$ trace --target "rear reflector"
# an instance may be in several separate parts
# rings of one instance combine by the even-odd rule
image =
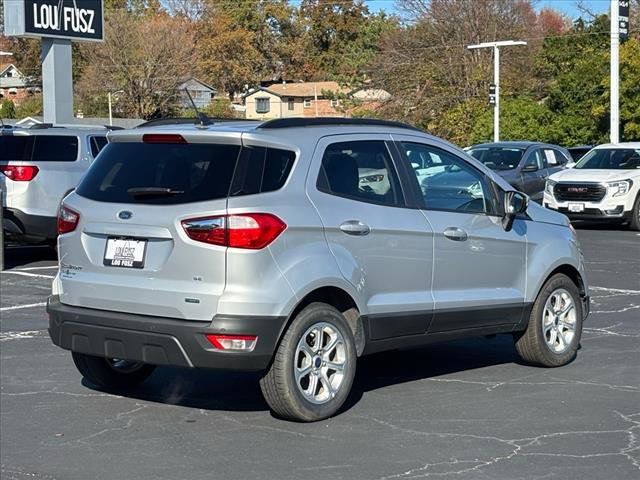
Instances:
[[[274,241],[286,228],[286,224],[275,215],[264,213],[248,213],[244,214],[216,216],[211,217],[188,219],[181,222],[188,237],[197,241],[215,245],[246,249],[262,249]]]
[[[58,212],[57,223],[57,233],[60,234],[68,233],[75,230],[78,224],[80,218],[80,214],[62,204]]]
[[[169,144],[186,144],[187,142],[183,136],[178,134],[144,134],[142,138],[144,143]]]
[[[39,170],[37,166],[27,166],[5,165],[0,165],[0,170],[5,176],[14,181],[29,181],[33,179],[37,174]]]
[[[255,348],[258,336],[246,335],[237,335],[215,334],[205,334],[207,340],[216,348],[222,350],[244,351],[251,352]]]

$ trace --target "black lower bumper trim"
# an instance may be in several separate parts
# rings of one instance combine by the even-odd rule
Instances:
[[[117,312],[65,305],[61,303],[58,296],[51,296],[48,301],[47,310],[49,317],[49,333],[53,343],[60,347],[71,351],[110,358],[116,358],[153,364],[217,369],[257,371],[265,369],[269,364],[286,321],[286,317],[242,316],[216,316],[211,323]],[[258,339],[255,349],[251,352],[226,352],[215,349],[204,336],[209,333],[257,335]]]
[[[53,240],[57,238],[57,221],[56,217],[50,217],[27,214],[19,210],[11,208],[3,208],[3,228],[9,237],[31,241]]]

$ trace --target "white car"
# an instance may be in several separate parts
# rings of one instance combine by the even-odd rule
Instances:
[[[574,167],[556,173],[550,176],[546,183],[543,202],[545,207],[561,212],[574,220],[597,220],[627,222],[633,230],[640,230],[640,142],[607,144],[596,147],[579,160]]]

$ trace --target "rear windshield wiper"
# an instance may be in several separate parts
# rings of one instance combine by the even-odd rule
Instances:
[[[177,195],[185,193],[184,191],[180,190],[176,190],[166,187],[135,187],[127,189],[127,193],[134,197],[160,197]]]

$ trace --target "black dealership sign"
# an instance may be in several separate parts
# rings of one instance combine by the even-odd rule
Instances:
[[[103,0],[24,0],[24,34],[29,36],[65,38],[75,40],[90,40],[99,41],[103,40]]]

